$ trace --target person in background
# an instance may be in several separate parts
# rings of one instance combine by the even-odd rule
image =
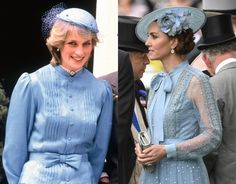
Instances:
[[[152,78],[148,99],[147,112],[147,116],[151,137],[152,144],[147,148],[142,150],[138,143],[136,146],[136,152],[138,161],[145,166],[155,165],[153,170],[143,168],[140,178],[139,184],[149,183],[170,184],[170,183],[209,184],[208,174],[202,158],[204,156],[216,149],[220,145],[222,133],[222,129],[220,121],[220,115],[210,82],[209,77],[191,66],[186,59],[186,55],[193,49],[195,45],[193,36],[204,24],[206,20],[206,16],[202,10],[191,7],[171,7],[153,11],[142,18],[136,26],[136,34],[141,41],[145,42],[149,50],[148,55],[149,59],[157,59],[161,61],[163,65],[164,72],[159,73]]]
[[[138,133],[147,129],[146,110],[146,101],[147,93],[144,85],[142,81],[140,80],[142,77],[147,65],[150,63],[147,57],[148,50],[144,43],[139,40],[135,34],[135,28],[140,18],[136,17],[128,16],[118,16],[118,44],[119,48],[129,53],[129,59],[130,59],[133,71],[134,83],[135,102],[132,120],[130,126],[131,130],[129,132],[128,142],[129,142],[129,150],[130,155],[127,155],[127,159],[125,162],[119,161],[126,173],[125,180],[123,183],[127,183],[134,184],[138,182],[139,174],[140,176],[141,165],[136,161],[136,157],[134,149],[135,148],[135,144],[138,140]]]
[[[118,152],[117,147],[116,128],[118,119],[117,115],[118,107],[117,109],[118,99],[118,71],[116,71],[99,77],[99,79],[106,80],[109,82],[112,87],[113,97],[113,110],[112,129],[109,144],[108,151],[106,157],[103,171],[100,177],[99,184],[118,184]]]
[[[130,160],[134,160],[130,156],[133,152],[133,151],[130,145],[130,137],[131,133],[130,130],[134,108],[135,97],[134,88],[134,81],[132,65],[129,57],[129,53],[123,50],[118,49],[118,95],[119,93],[118,100],[118,120],[116,130],[117,145],[118,153],[118,184],[125,184],[129,182],[129,178],[132,172],[130,169]]]
[[[235,34],[236,34],[236,5],[235,0],[227,0],[223,1],[219,0],[202,0],[202,8],[205,13],[209,16],[217,15],[222,14],[231,14],[232,16],[233,29]],[[197,45],[201,44],[203,42],[202,37],[201,37],[199,41],[196,43],[196,47],[193,52],[190,53],[189,56],[190,61],[192,62],[191,65],[201,70],[205,73],[210,76],[214,75],[212,74],[211,74],[206,65],[202,59],[202,54],[198,48],[197,50]]]
[[[210,14],[216,15],[221,14],[230,14],[232,18],[232,23],[234,32],[236,35],[236,4],[234,0],[225,0],[224,2],[220,0],[202,0],[203,5],[202,6],[203,9],[205,13]]]
[[[222,121],[223,133],[222,142],[217,152],[212,153],[205,157],[205,162],[208,168],[209,175],[211,180],[211,184],[221,184],[225,183],[230,184],[234,184],[236,180],[236,176],[232,171],[236,169],[236,97],[236,39],[233,28],[232,22],[231,15],[227,14],[208,16],[206,23],[201,30],[203,35],[203,42],[197,46],[199,50],[201,50],[202,55],[202,59],[206,65],[213,75],[210,79],[212,85],[215,93],[216,101],[218,102],[220,111],[222,114]]]
[[[114,108],[112,129],[110,141],[107,154],[103,171],[99,183],[102,184],[110,183],[111,184],[118,184],[124,183],[125,177],[127,173],[125,168],[123,160],[128,161],[131,159],[127,155],[130,151],[130,146],[128,141],[129,137],[129,133],[130,129],[133,112],[134,104],[134,82],[132,65],[129,57],[129,53],[123,50],[118,49],[118,72],[113,72],[107,75],[98,78],[108,80],[113,87],[114,99]],[[117,86],[118,88],[118,94],[117,91]],[[118,85],[116,84],[118,80]]]
[[[145,3],[137,1],[138,0],[118,0],[118,15],[124,16],[128,16],[141,17],[148,13],[150,11],[149,9],[149,5],[148,7]]]
[[[60,3],[47,11],[43,17],[43,29],[50,30],[46,42],[46,44],[52,56],[51,63],[31,73],[23,73],[19,78],[15,86],[10,99],[10,104],[7,118],[5,143],[3,153],[3,164],[9,184],[16,184],[20,183],[29,184],[40,184],[45,183],[56,184],[66,182],[73,184],[83,183],[90,184],[97,184],[101,174],[107,150],[112,122],[112,94],[111,87],[107,81],[97,79],[85,67],[98,40],[97,34],[98,30],[96,21],[90,13],[80,8],[66,8]]]

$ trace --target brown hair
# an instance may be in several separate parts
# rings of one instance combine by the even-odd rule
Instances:
[[[60,48],[64,43],[68,34],[76,31],[76,32],[85,37],[91,36],[92,34],[92,43],[93,47],[96,46],[97,42],[99,41],[96,33],[93,33],[87,29],[85,27],[72,24],[61,20],[57,20],[54,24],[50,32],[50,36],[47,38],[46,43],[47,46],[52,56],[51,63],[53,65],[57,65],[61,64]]]
[[[174,52],[181,55],[185,55],[187,54],[191,51],[192,51],[195,45],[194,39],[194,35],[192,29],[187,29],[187,30],[178,35],[177,35],[172,38],[177,38],[178,42],[178,44],[174,50],[176,51]]]

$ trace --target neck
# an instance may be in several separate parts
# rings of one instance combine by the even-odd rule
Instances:
[[[61,65],[60,65],[62,68],[72,76],[74,76],[77,72],[81,70],[81,68],[77,70],[72,70],[68,69],[65,67]]]
[[[163,68],[166,73],[168,73],[183,61],[184,57],[178,56],[173,54],[168,58],[164,59],[161,61],[163,65]]]

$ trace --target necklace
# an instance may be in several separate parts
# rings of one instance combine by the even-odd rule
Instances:
[[[70,76],[74,76],[77,72],[81,70],[81,68],[75,71],[71,70],[70,70],[61,65],[60,65],[65,71],[69,73]]]

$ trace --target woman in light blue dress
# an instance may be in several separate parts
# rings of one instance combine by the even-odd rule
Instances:
[[[112,94],[110,85],[105,81],[96,79],[85,67],[98,40],[97,35],[98,30],[96,22],[93,16],[86,11],[78,8],[73,8],[65,9],[60,3],[46,13],[43,20],[44,26],[44,31],[51,30],[49,37],[47,39],[47,45],[53,57],[50,64],[43,67],[32,73],[23,73],[18,80],[15,86],[11,97],[6,127],[6,136],[3,154],[3,163],[7,178],[9,184],[59,184],[63,183],[78,184],[97,184],[102,170],[107,150],[110,134],[112,118]]]
[[[139,183],[144,184],[209,184],[208,175],[202,157],[217,148],[221,142],[222,130],[219,112],[217,106],[208,77],[200,71],[190,66],[184,57],[194,48],[194,34],[202,27],[205,22],[205,15],[201,10],[190,7],[173,7],[153,11],[141,19],[136,28],[136,33],[140,40],[146,43],[149,49],[148,58],[161,60],[163,65],[164,71],[154,76],[151,82],[148,103],[148,109],[147,113],[152,145],[144,150],[137,144],[136,149],[137,158],[139,162],[146,166],[142,171]],[[149,165],[154,165],[154,170],[150,169]]]

